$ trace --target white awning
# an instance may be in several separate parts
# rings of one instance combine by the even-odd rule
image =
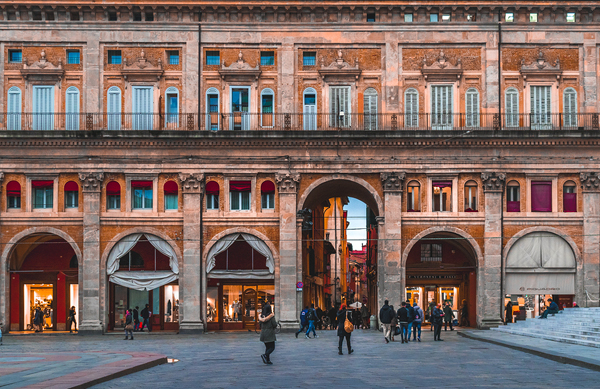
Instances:
[[[513,245],[508,254],[506,265],[506,272],[513,272],[523,271],[528,272],[536,272],[540,271],[545,272],[554,270],[562,272],[566,270],[575,271],[576,267],[576,260],[573,251],[568,243],[561,237],[555,234],[548,232],[533,232],[522,237]]]
[[[506,273],[506,294],[522,295],[531,294],[546,294],[569,295],[575,294],[575,273]]]

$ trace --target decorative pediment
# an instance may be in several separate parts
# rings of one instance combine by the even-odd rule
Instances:
[[[159,80],[164,72],[162,61],[159,57],[156,67],[146,58],[146,54],[143,49],[140,56],[132,64],[128,63],[127,59],[123,58],[122,68],[121,72],[125,79],[131,81],[136,81]]]
[[[542,77],[547,78],[556,78],[558,81],[562,75],[562,71],[560,67],[560,63],[558,58],[553,65],[547,61],[544,56],[543,52],[540,49],[537,59],[528,65],[525,63],[525,59],[522,59],[520,72],[524,80],[526,80],[528,76]]]
[[[238,55],[238,60],[234,62],[228,66],[225,65],[225,61],[223,61],[221,68],[219,72],[223,80],[234,80],[257,81],[259,77],[262,72],[260,69],[259,65],[253,68],[243,59],[243,55],[241,50]]]
[[[438,80],[444,80],[451,81],[455,79],[459,81],[463,73],[462,63],[460,58],[457,59],[456,65],[453,65],[446,56],[444,52],[440,50],[440,54],[436,60],[431,65],[427,65],[426,58],[423,59],[423,63],[421,68],[421,72],[425,80],[429,80],[433,79]]]
[[[30,65],[27,64],[27,59],[23,63],[23,67],[21,70],[22,75],[27,79],[31,76],[35,76],[37,78],[42,78],[46,80],[51,79],[59,80],[63,77],[64,73],[62,59],[58,59],[58,65],[56,66],[50,62],[46,58],[46,54],[43,48],[39,60]]]
[[[327,66],[326,67],[324,63],[322,58],[322,60],[320,69],[318,71],[321,77],[325,79],[326,77],[349,78],[355,78],[357,81],[362,72],[358,64],[358,59],[355,59],[353,66],[346,62],[343,58],[343,54],[341,50],[338,50],[337,57],[332,63]]]

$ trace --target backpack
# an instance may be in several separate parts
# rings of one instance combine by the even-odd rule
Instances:
[[[311,321],[317,321],[318,319],[316,313],[314,309],[309,309],[307,316],[308,320]]]
[[[422,319],[420,314],[420,310],[418,308],[417,306],[417,308],[413,308],[415,316],[414,314],[414,320],[417,320]]]
[[[415,317],[415,311],[413,307],[407,305],[408,317],[409,322],[410,322],[414,321]]]
[[[307,323],[307,310],[302,310],[300,315],[301,323],[303,325]]]

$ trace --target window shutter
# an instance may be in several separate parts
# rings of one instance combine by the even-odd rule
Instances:
[[[409,89],[405,94],[405,125],[408,127],[418,127],[418,120],[419,116],[418,107],[418,95],[417,91],[413,89]]]
[[[133,109],[133,130],[153,130],[152,121],[153,101],[152,97],[153,89],[152,87],[134,87],[133,92],[132,111]]]
[[[364,95],[364,124],[365,130],[377,130],[377,92],[373,89],[369,88]]]
[[[53,100],[53,86],[33,86],[33,130],[51,130],[54,128],[53,121],[54,117]]]
[[[107,110],[108,130],[121,130],[121,91],[116,87],[111,87],[108,92]]]
[[[65,101],[66,109],[66,121],[65,125],[66,130],[79,130],[79,90],[75,87],[68,87],[66,94],[66,103]]]
[[[506,92],[505,97],[505,109],[506,113],[505,124],[506,127],[519,127],[519,109],[518,94],[517,90],[513,88],[509,88]]]
[[[344,86],[340,87],[330,87],[330,113],[332,117],[330,124],[334,127],[350,127],[350,98],[349,100],[350,87]],[[343,118],[340,118],[340,112],[344,112]]]
[[[18,87],[14,87],[9,90],[8,94],[7,111],[7,130],[21,130],[21,91]]]
[[[563,93],[563,105],[564,127],[577,127],[577,92],[572,88],[567,88]]]
[[[473,89],[469,89],[466,94],[466,127],[479,127],[479,94],[477,90]]]
[[[551,101],[551,86],[531,86],[531,125],[533,129],[547,129],[551,128],[551,119],[550,115]]]
[[[448,85],[439,85],[435,86],[432,86],[432,121],[433,129],[442,130],[451,128],[453,124],[452,111],[452,86]]]
[[[315,104],[306,104],[306,94],[314,95],[312,91],[310,92],[305,92],[305,96],[303,98],[303,126],[304,130],[316,130],[317,126],[316,107],[316,93],[314,93],[315,99],[314,98]]]

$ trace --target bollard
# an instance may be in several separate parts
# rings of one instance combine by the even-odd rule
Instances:
[[[371,315],[370,320],[370,329],[373,330],[378,330],[377,319],[376,315]]]

